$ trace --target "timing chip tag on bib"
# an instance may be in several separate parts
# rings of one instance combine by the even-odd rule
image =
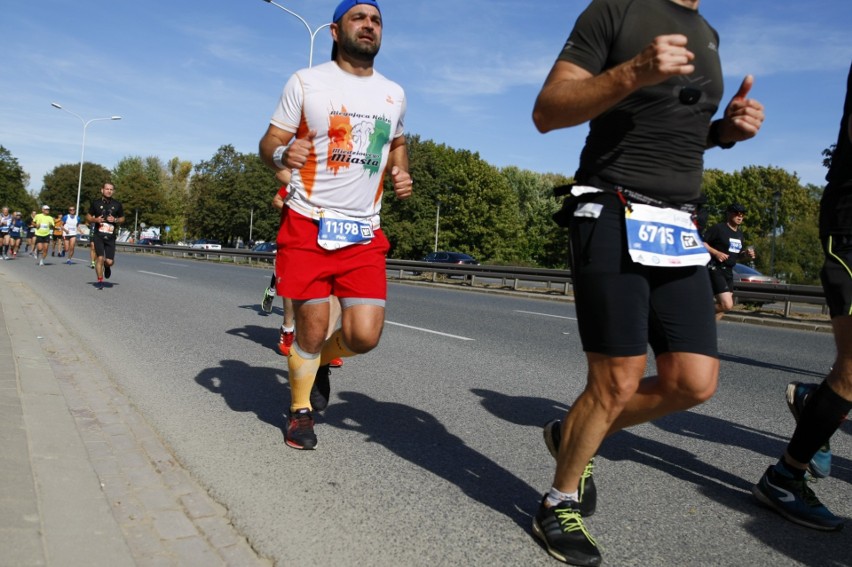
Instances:
[[[666,267],[676,267],[705,265],[710,261],[710,257],[688,212],[673,209],[635,203],[625,210],[626,231],[630,256],[634,262],[649,266]]]
[[[374,236],[371,222],[345,217],[330,217],[322,214],[319,219],[319,228],[317,240],[320,247],[327,250],[337,250],[355,244],[365,244],[371,241]]]

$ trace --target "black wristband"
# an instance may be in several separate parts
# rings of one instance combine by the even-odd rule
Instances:
[[[717,120],[712,122],[710,126],[709,133],[709,139],[712,144],[721,148],[722,149],[729,149],[733,147],[737,142],[721,143],[719,136],[719,129],[721,125],[721,120]]]

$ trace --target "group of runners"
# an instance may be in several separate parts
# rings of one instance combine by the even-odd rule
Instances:
[[[578,19],[534,103],[533,122],[541,133],[588,124],[589,131],[572,188],[559,217],[570,230],[570,255],[579,330],[587,363],[587,385],[565,415],[544,425],[544,440],[556,463],[553,481],[534,514],[532,531],[553,558],[575,565],[600,565],[602,554],[586,523],[596,509],[598,493],[593,474],[598,449],[614,432],[705,403],[717,391],[719,373],[716,316],[728,308],[725,293],[712,285],[707,266],[753,256],[738,234],[744,207],[731,204],[725,243],[705,246],[692,218],[700,202],[704,152],[711,148],[729,149],[756,136],[765,118],[763,105],[749,96],[755,78],[748,74],[725,106],[718,34],[698,11],[699,0],[593,0]],[[330,28],[333,61],[295,72],[286,83],[258,149],[263,163],[288,180],[276,258],[275,292],[292,301],[296,338],[287,351],[291,402],[285,421],[285,444],[296,449],[316,448],[315,415],[327,405],[331,386],[322,370],[331,359],[369,352],[377,345],[383,328],[386,296],[385,255],[389,247],[379,221],[385,175],[400,200],[413,194],[403,125],[407,102],[403,89],[374,70],[373,61],[380,47],[384,21],[377,0],[342,0],[335,11]],[[785,397],[799,423],[787,452],[752,488],[756,499],[793,521],[815,529],[836,530],[844,524],[815,497],[806,474],[818,474],[813,462],[852,407],[852,271],[852,227],[849,150],[852,128],[848,101],[827,191],[842,207],[824,201],[820,230],[827,258],[823,276],[839,353],[828,379],[819,385],[790,384]],[[333,297],[340,298],[341,325],[329,334]],[[656,360],[656,375],[645,376],[649,345]]]
[[[48,255],[68,258],[64,262],[69,265],[73,264],[77,239],[85,222],[89,225],[90,245],[90,267],[96,270],[98,288],[102,288],[104,279],[110,277],[115,254],[115,245],[118,225],[125,220],[121,202],[111,198],[115,190],[112,183],[105,183],[101,189],[101,197],[93,201],[85,219],[78,215],[75,206],[71,205],[65,214],[52,216],[50,205],[43,204],[40,212],[32,211],[29,221],[24,221],[20,212],[9,213],[9,207],[3,207],[0,211],[0,238],[2,242],[2,260],[17,258],[22,241],[26,242],[23,252],[35,258],[39,266],[45,266],[45,260]]]
[[[16,258],[24,245],[23,253],[36,258],[41,254],[39,261],[43,266],[43,260],[49,250],[51,256],[68,257],[67,263],[71,265],[80,223],[80,218],[76,215],[74,206],[70,206],[67,213],[51,216],[49,205],[43,205],[40,213],[32,211],[27,221],[19,210],[10,214],[8,206],[0,209],[0,238],[2,242],[2,260],[8,260]]]

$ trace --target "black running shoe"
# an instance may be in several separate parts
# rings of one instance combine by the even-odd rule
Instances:
[[[596,500],[597,494],[596,487],[593,476],[594,466],[594,458],[587,464],[581,477],[578,489],[578,495],[580,503],[580,511],[583,517],[588,517],[594,514],[596,507]],[[549,451],[555,460],[558,458],[558,453],[561,440],[561,427],[562,425],[560,420],[552,420],[545,425],[543,429],[544,440]]]
[[[571,501],[566,501],[548,509],[543,498],[533,523],[533,534],[543,542],[549,554],[560,561],[573,565],[584,566],[599,566],[602,560],[601,554],[595,541],[584,524],[579,508],[579,503]]]
[[[285,436],[285,441],[287,445],[296,449],[314,449],[317,443],[317,438],[314,432],[314,420],[311,411],[306,408],[291,412]]]
[[[322,411],[328,406],[330,393],[330,365],[324,365],[319,367],[315,379],[310,395],[310,402],[313,409],[317,411]]]
[[[104,278],[109,279],[111,275],[111,266],[105,263],[104,266]]]
[[[752,493],[758,501],[770,507],[789,520],[804,526],[819,530],[830,531],[842,530],[844,524],[844,520],[836,516],[821,503],[809,486],[806,478],[797,479],[785,476],[777,472],[774,466],[770,466],[757,484],[752,487]]]

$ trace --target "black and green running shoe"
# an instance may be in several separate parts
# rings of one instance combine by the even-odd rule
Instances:
[[[602,558],[596,542],[587,529],[579,509],[580,503],[571,501],[565,501],[556,506],[548,508],[543,498],[533,523],[533,534],[543,542],[549,554],[560,561],[573,565],[584,566],[597,566],[601,564]]]

